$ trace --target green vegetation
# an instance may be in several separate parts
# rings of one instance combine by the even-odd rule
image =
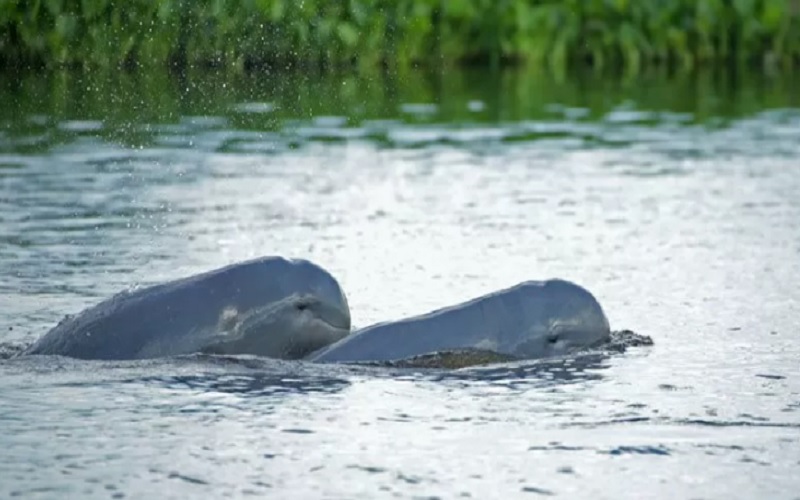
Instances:
[[[587,64],[596,68],[621,67],[633,73],[646,65],[690,68],[716,63],[740,64],[751,63],[790,67],[800,61],[800,0],[237,0],[0,0],[0,59],[4,65],[31,66],[101,66],[169,64],[180,66],[220,65],[234,67],[310,65],[331,68],[354,65],[363,68],[384,65],[389,67],[432,66],[471,63],[545,65],[558,72],[575,65]]]

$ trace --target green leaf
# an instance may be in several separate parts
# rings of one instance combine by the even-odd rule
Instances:
[[[347,22],[341,22],[337,27],[337,33],[339,38],[345,46],[350,47],[354,47],[358,43],[359,39],[359,34],[355,27],[351,24]]]

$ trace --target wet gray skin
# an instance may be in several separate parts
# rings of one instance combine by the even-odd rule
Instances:
[[[336,279],[322,268],[306,260],[292,260],[279,257],[263,257],[159,285],[121,293],[59,323],[22,354],[52,354],[87,359],[137,359],[163,357],[202,352],[233,354],[250,354],[285,359],[299,359],[346,336],[350,330],[350,316],[346,297]]]
[[[321,362],[393,361],[438,352],[473,349],[528,359],[558,356],[608,341],[610,333],[609,323],[597,300],[585,289],[569,281],[555,279],[544,281],[530,281],[453,306],[437,310],[427,314],[392,322],[382,323],[364,328],[308,356],[307,360]]]

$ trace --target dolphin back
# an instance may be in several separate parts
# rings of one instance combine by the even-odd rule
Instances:
[[[458,304],[421,315],[397,321],[376,324],[357,331],[337,342],[310,355],[307,360],[323,362],[393,361],[440,352],[469,349],[525,358],[544,357],[548,352],[547,336],[560,329],[576,331],[587,338],[603,338],[609,335],[608,322],[598,302],[588,291],[573,283],[563,280],[529,281]]]
[[[120,293],[87,309],[79,314],[62,320],[22,354],[51,354],[88,359],[135,359],[151,343],[157,342],[166,349],[161,355],[175,355],[193,352],[201,348],[204,338],[217,330],[224,313],[231,310],[243,313],[293,294],[321,290],[331,295],[342,294],[336,280],[320,267],[305,260],[290,260],[279,257],[263,257],[158,285]]]

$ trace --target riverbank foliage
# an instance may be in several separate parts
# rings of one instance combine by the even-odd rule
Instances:
[[[0,0],[0,61],[7,66],[131,66],[165,64],[180,66],[227,66],[238,67],[310,65],[331,68],[346,66],[435,66],[476,63],[494,65],[504,64],[547,65],[557,70],[584,63],[598,68],[617,66],[634,72],[646,64],[689,68],[718,63],[759,64],[790,67],[800,62],[800,0],[301,0]]]

